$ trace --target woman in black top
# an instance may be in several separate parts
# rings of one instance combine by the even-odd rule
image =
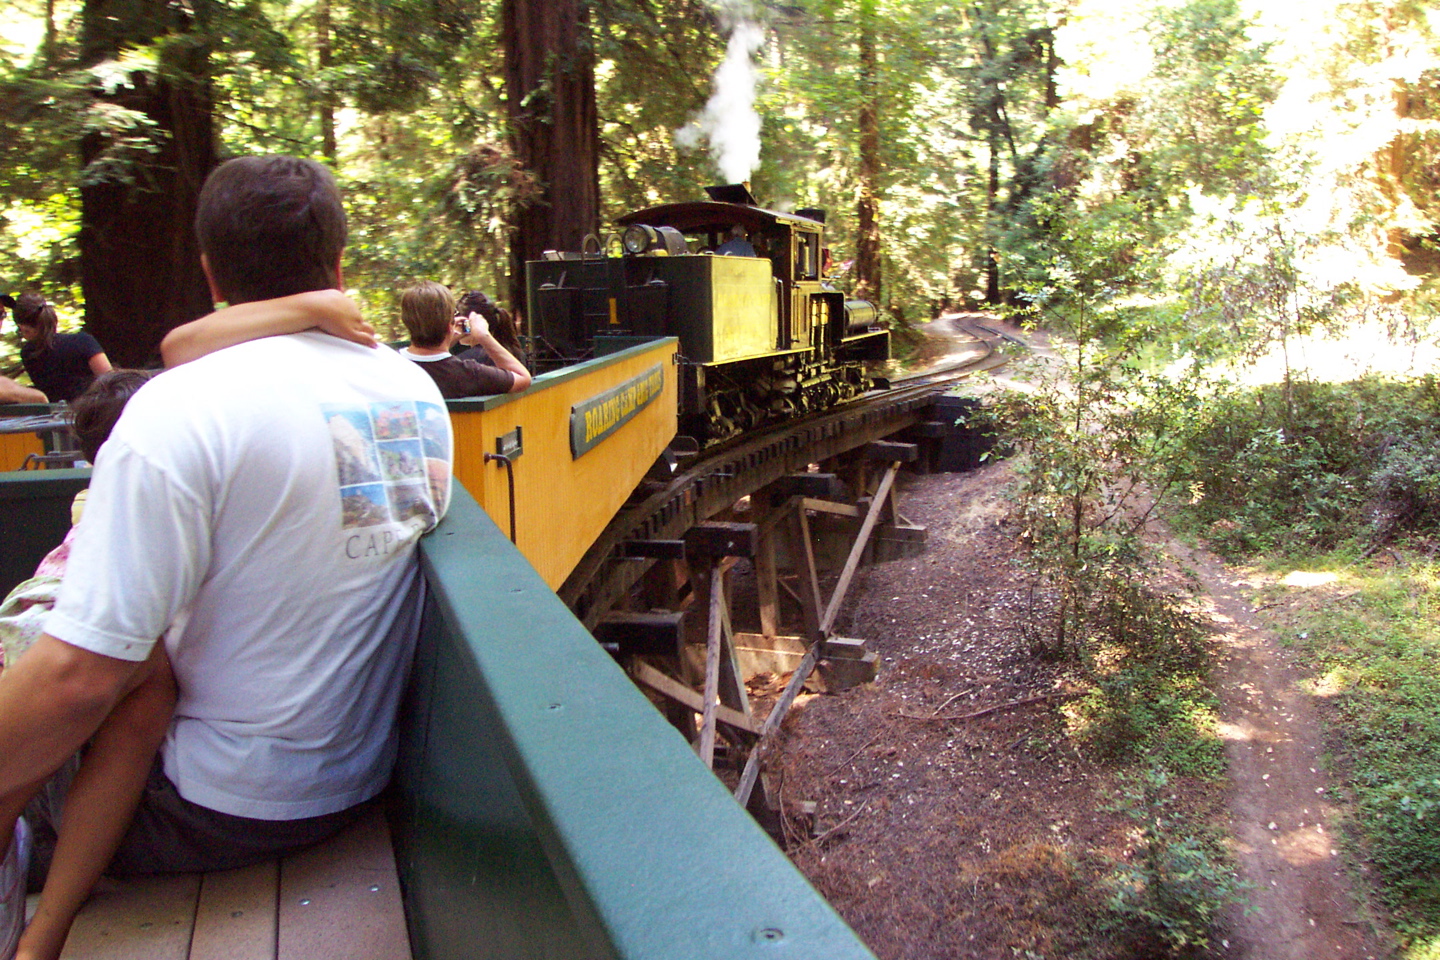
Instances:
[[[87,333],[65,334],[58,333],[55,309],[37,294],[23,294],[14,301],[14,319],[22,340],[20,355],[24,367],[35,387],[45,393],[50,402],[69,402],[82,393],[98,375],[113,369],[110,361],[95,338]]]

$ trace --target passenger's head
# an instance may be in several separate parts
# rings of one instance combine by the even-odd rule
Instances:
[[[38,294],[25,293],[14,300],[14,318],[22,340],[38,342],[44,349],[49,347],[56,333],[57,317],[53,306]]]
[[[73,429],[78,438],[84,459],[93,463],[101,446],[109,436],[129,400],[148,380],[150,375],[147,371],[132,369],[114,369],[98,376],[85,391],[71,403]]]
[[[496,321],[499,311],[497,305],[482,290],[470,290],[459,298],[456,309],[457,316],[467,316],[472,312],[478,313],[492,324]]]
[[[401,296],[401,320],[410,335],[412,346],[431,348],[444,346],[452,328],[455,314],[455,301],[447,287],[432,281],[422,281],[409,288]]]
[[[334,178],[327,168],[313,161],[282,155],[239,157],[222,164],[210,174],[199,197],[196,224],[197,237],[215,295],[230,303],[241,303],[340,286],[339,262],[347,237],[346,220]]]

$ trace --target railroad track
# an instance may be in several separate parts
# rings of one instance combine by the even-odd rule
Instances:
[[[746,436],[704,452],[661,487],[621,510],[584,556],[557,593],[589,630],[636,584],[652,561],[628,552],[626,544],[680,540],[688,530],[726,510],[736,502],[787,475],[805,470],[810,463],[820,462],[891,435],[920,421],[936,396],[967,376],[1002,365],[1006,359],[986,340],[987,347],[976,356],[944,368],[894,381],[889,389],[873,391],[846,404]]]

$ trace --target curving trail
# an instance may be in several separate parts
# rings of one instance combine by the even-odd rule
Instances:
[[[1274,636],[1265,630],[1247,597],[1248,583],[1210,552],[1180,543],[1161,522],[1152,521],[1150,528],[1173,559],[1194,573],[1203,591],[1202,602],[1213,627],[1217,689],[1222,701],[1221,732],[1227,747],[1232,844],[1243,879],[1249,883],[1244,908],[1231,911],[1230,934],[1220,954],[1233,960],[1374,960],[1394,954],[1388,930],[1370,914],[1345,869],[1338,841],[1341,815],[1321,761],[1324,744],[1313,696],[1303,688],[1304,675]],[[964,350],[970,337],[996,334],[1013,341],[1017,331],[982,313],[942,317],[924,328],[934,337],[955,341],[955,350]],[[1045,336],[1028,335],[1038,356],[1049,353]]]
[[[1274,637],[1263,629],[1245,595],[1247,585],[1213,555],[1168,538],[1167,551],[1197,576],[1214,630],[1217,687],[1223,703],[1221,734],[1225,738],[1229,763],[1232,840],[1243,878],[1251,885],[1244,910],[1231,915],[1233,935],[1223,955],[1238,960],[1370,960],[1390,954],[1379,930],[1366,914],[1344,868],[1337,837],[1339,813],[1320,760],[1324,747],[1312,695],[1304,691],[1301,673]]]

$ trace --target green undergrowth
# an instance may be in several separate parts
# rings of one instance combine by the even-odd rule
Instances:
[[[1373,882],[1410,960],[1440,960],[1440,627],[1440,563],[1434,559],[1440,534],[1440,380],[1368,377],[1344,383],[1299,382],[1230,393],[1208,403],[1188,444],[1191,452],[1176,480],[1186,495],[1172,522],[1230,556],[1296,572],[1278,577],[1260,609],[1303,657],[1327,723],[1337,781],[1347,799],[1351,861]]]
[[[1368,864],[1410,960],[1440,958],[1440,629],[1440,561],[1396,551],[1378,564],[1353,564],[1345,557],[1329,557],[1311,564],[1310,576],[1285,578],[1268,592],[1269,612],[1281,633],[1294,643],[1315,675],[1314,691],[1324,708],[1338,776],[1353,800],[1351,833],[1356,861]],[[1287,586],[1286,582],[1316,584],[1307,587]]]
[[[1218,703],[1209,683],[1209,662],[1198,624],[1176,597],[1155,592],[1130,578],[1100,583],[1082,620],[1081,665],[1090,679],[1090,692],[1065,707],[1072,734],[1098,758],[1116,765],[1126,786],[1112,808],[1134,821],[1132,855],[1113,864],[1096,892],[1104,899],[1097,926],[1139,957],[1203,955],[1213,943],[1219,913],[1239,896],[1240,888],[1222,844],[1223,831],[1181,800],[1174,785],[1213,783],[1225,774],[1225,755],[1217,729]]]
[[[1178,528],[1204,537],[1210,546],[1232,559],[1264,555],[1297,557],[1346,547],[1368,553],[1410,533],[1440,533],[1440,381],[1433,377],[1403,380],[1368,377],[1345,383],[1299,382],[1242,390],[1211,398],[1192,426],[1187,443],[1189,453],[1166,478],[1183,493],[1174,520]]]

